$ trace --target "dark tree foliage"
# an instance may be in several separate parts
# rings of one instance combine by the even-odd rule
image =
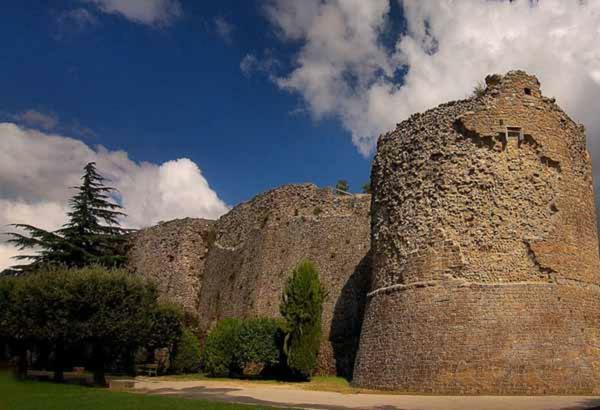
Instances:
[[[473,89],[473,96],[477,98],[481,97],[484,95],[485,95],[486,88],[486,84],[482,82],[478,82]]]
[[[73,284],[69,277],[69,273],[64,270],[55,270],[36,275],[31,275],[25,280],[20,280],[21,285],[15,295],[20,308],[19,315],[15,320],[19,320],[31,342],[44,342],[54,350],[54,380],[63,381],[63,366],[65,359],[65,352],[69,346],[74,344],[81,340],[81,332],[74,320],[79,314],[80,305],[77,300],[78,296],[73,289]]]
[[[23,317],[22,310],[25,307],[20,303],[20,299],[23,294],[22,288],[24,284],[15,278],[2,278],[0,281],[0,341],[7,343],[13,353],[17,359],[16,373],[17,377],[22,379],[26,377],[27,369],[27,351],[30,341],[28,331],[21,319]]]
[[[15,266],[4,272],[8,274],[16,274],[33,271],[52,264],[79,267],[93,264],[114,267],[122,265],[125,260],[124,251],[125,239],[124,234],[130,231],[119,227],[119,218],[126,215],[121,210],[121,206],[111,201],[111,195],[116,189],[104,185],[105,179],[98,173],[94,162],[90,162],[84,168],[82,183],[79,187],[72,187],[78,191],[69,201],[68,222],[59,230],[51,232],[26,224],[12,224],[25,233],[12,232],[8,241],[22,250],[29,249],[37,252],[30,255],[21,255],[14,258],[21,260],[27,260],[31,263]]]
[[[287,364],[294,376],[304,379],[309,379],[312,375],[316,366],[321,339],[321,329],[323,304],[326,294],[320,282],[317,268],[309,261],[303,261],[296,268],[288,280],[280,307],[281,314],[285,320],[286,334],[284,344],[284,351],[287,357]]]
[[[65,360],[64,353],[72,349],[92,347],[91,363],[96,384],[105,385],[104,372],[107,364],[123,353],[145,346],[149,343],[158,348],[176,342],[181,333],[182,315],[170,306],[164,307],[158,304],[158,294],[155,286],[148,283],[126,271],[95,266],[73,269],[52,266],[21,278],[0,278],[0,336],[14,345],[19,357],[24,357],[29,347],[42,344],[50,347],[55,357],[54,363],[55,379],[61,380]],[[158,336],[152,331],[160,331]]]
[[[229,376],[242,371],[236,367],[235,358],[235,352],[238,346],[239,334],[241,327],[241,319],[233,318],[229,318],[219,321],[216,326],[209,334],[205,342],[202,354],[202,367],[209,376]]]
[[[267,318],[250,318],[242,321],[238,336],[238,347],[236,350],[234,359],[238,368],[244,369],[251,364],[256,365],[264,370],[268,370],[279,366],[282,354],[284,334],[283,330],[284,324],[281,319]]]
[[[86,342],[92,346],[92,367],[95,383],[99,385],[105,385],[105,368],[110,359],[125,350],[130,350],[136,347],[144,346],[149,337],[149,330],[152,329],[154,313],[157,308],[158,293],[156,287],[147,283],[140,278],[132,275],[123,270],[109,270],[99,267],[92,267],[79,270],[70,270],[72,279],[75,284],[74,292],[77,296],[78,307],[76,315],[71,326],[77,329],[80,336],[85,338]]]
[[[211,376],[240,376],[248,366],[252,365],[264,373],[276,369],[281,363],[284,333],[283,328],[284,324],[281,319],[267,318],[251,318],[245,319],[229,318],[220,321],[208,336],[205,342],[202,360],[204,370]]]
[[[363,183],[362,189],[363,193],[367,194],[371,194],[371,184],[372,183],[368,182],[364,184]]]
[[[184,326],[184,315],[182,310],[179,306],[165,303],[157,306],[153,311],[149,312],[151,324],[148,330],[148,336],[145,342],[145,347],[150,351],[164,347],[170,348],[180,340]]]
[[[170,369],[176,373],[186,373],[195,372],[199,369],[201,362],[201,348],[199,339],[191,329],[185,328],[179,339],[175,345],[175,350]]]
[[[345,180],[338,180],[338,182],[336,184],[336,190],[341,191],[342,191],[345,193],[349,192],[349,185],[347,181]]]

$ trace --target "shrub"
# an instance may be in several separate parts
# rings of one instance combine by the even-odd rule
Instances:
[[[201,350],[200,343],[198,338],[191,329],[185,328],[183,331],[179,340],[176,344],[173,360],[171,364],[171,370],[177,373],[186,373],[195,372],[199,370],[201,359]]]
[[[474,87],[472,95],[476,98],[483,97],[481,96],[485,95],[486,89],[486,84],[482,82],[478,82]]]
[[[338,180],[338,182],[336,184],[336,190],[345,192],[349,192],[349,185],[347,181],[345,180]]]
[[[254,365],[258,370],[271,369],[279,365],[281,360],[284,334],[283,331],[283,321],[279,319],[267,318],[255,318],[243,320],[238,333],[237,348],[234,353],[234,359],[236,368],[244,370],[250,365]]]
[[[280,308],[281,313],[285,321],[285,330],[284,351],[287,357],[287,364],[293,376],[305,379],[311,378],[316,366],[321,338],[321,328],[323,301],[326,295],[320,282],[318,273],[314,265],[309,261],[302,261],[293,272],[287,283]]]
[[[233,376],[242,375],[250,365],[258,372],[267,369],[272,369],[278,366],[281,362],[283,342],[283,321],[279,319],[267,318],[253,318],[251,319],[226,319],[218,323],[214,330],[208,336],[205,344],[202,359],[204,370],[211,376]]]
[[[241,319],[228,318],[218,322],[215,328],[211,331],[206,340],[202,354],[202,366],[206,373],[211,376],[227,376],[241,369],[235,368],[235,350],[238,346],[237,343],[241,326]]]

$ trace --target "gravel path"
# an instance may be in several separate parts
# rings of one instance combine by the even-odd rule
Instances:
[[[309,391],[292,387],[216,381],[155,381],[150,378],[135,383],[135,391],[163,395],[178,396],[192,399],[196,398],[228,402],[268,405],[276,407],[289,407],[307,409],[340,409],[419,410],[498,410],[502,409],[519,410],[549,410],[600,409],[600,397],[582,396],[440,396],[373,394],[346,394],[318,391]]]

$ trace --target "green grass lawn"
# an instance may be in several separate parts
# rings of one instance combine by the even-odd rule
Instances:
[[[135,393],[117,392],[104,389],[62,384],[57,384],[49,382],[23,381],[17,381],[6,371],[0,373],[0,410],[181,410],[196,409],[219,410],[246,410],[273,409],[268,407],[219,403],[200,400],[153,396]]]

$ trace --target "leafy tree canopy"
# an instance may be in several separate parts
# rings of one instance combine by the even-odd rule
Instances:
[[[178,342],[182,332],[183,315],[179,309],[170,305],[159,305],[157,287],[122,269],[109,269],[99,266],[90,266],[78,269],[50,266],[20,278],[5,277],[0,279],[0,338],[14,345],[24,346],[43,343],[52,347],[56,356],[66,347],[91,346],[94,373],[97,384],[105,384],[103,367],[124,350],[150,345],[154,348],[168,347]],[[61,357],[56,357],[55,371],[62,371]]]

